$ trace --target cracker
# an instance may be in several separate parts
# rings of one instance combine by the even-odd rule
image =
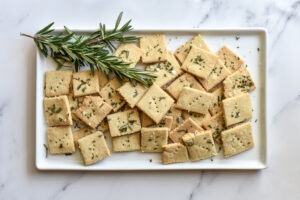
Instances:
[[[87,71],[83,71],[74,73],[73,76],[73,93],[75,97],[83,96],[88,95],[99,94],[99,86],[98,71],[95,71],[95,75],[93,76],[91,71],[89,70]]]
[[[190,161],[189,160],[187,149],[185,146],[180,143],[174,143],[172,144],[168,144],[163,146],[162,161],[163,164],[167,164],[184,162]]]
[[[60,126],[56,127],[49,127],[47,131],[48,138],[49,150],[51,154],[62,154],[71,153],[75,152],[75,148],[71,128],[70,126]]]
[[[83,128],[74,132],[73,133],[73,137],[75,145],[76,146],[78,146],[78,140],[81,138],[91,134],[95,132],[94,129],[93,129],[89,127],[84,127],[86,128]]]
[[[46,118],[47,124],[50,126],[71,125],[72,125],[72,120],[71,113],[68,100],[68,97],[64,95],[65,96],[53,97],[45,97],[44,100],[44,107]]]
[[[208,47],[200,34],[198,34],[198,35],[194,37],[179,48],[175,51],[175,55],[180,62],[183,63],[189,52],[192,46],[192,45],[205,50],[207,51],[211,51],[210,50]]]
[[[149,117],[145,114],[143,112],[142,117],[142,127],[166,127],[170,130],[171,130],[173,121],[173,117],[171,116],[165,116],[158,124],[154,124],[156,123]]]
[[[144,52],[144,54],[142,56],[142,62],[145,63],[150,63],[167,61],[167,53],[166,40],[165,35],[155,35],[151,36],[147,36],[140,38],[140,47]]]
[[[111,80],[100,90],[100,94],[105,101],[105,102],[109,104],[113,107],[113,111],[115,112],[125,104],[126,102],[122,97],[117,91],[118,87],[119,89],[121,85],[118,79],[116,77]]]
[[[204,125],[202,124],[204,123],[211,118],[211,116],[209,112],[208,112],[205,114],[203,114],[192,112],[183,111],[182,114],[183,114],[183,118],[186,119],[190,118],[200,126]]]
[[[204,131],[197,134],[189,133],[183,136],[182,139],[184,143],[187,147],[188,151],[191,161],[196,161],[206,159],[210,157],[214,156],[217,154],[213,138],[212,137],[212,131],[208,130],[209,131]]]
[[[162,127],[164,128],[142,128],[141,131],[141,151],[144,152],[162,152],[163,150],[163,148],[162,147],[167,144],[168,140],[168,128]]]
[[[97,131],[100,131],[104,133],[105,132],[109,130],[109,126],[107,120],[107,118],[105,118],[96,128]]]
[[[227,76],[231,74],[231,73],[223,64],[219,59],[208,76],[207,79],[199,79],[200,82],[207,91],[209,91],[223,81]]]
[[[193,45],[190,51],[182,65],[182,69],[198,77],[203,79],[207,79],[212,70],[217,62],[218,58],[219,57],[210,52],[201,49],[194,46]]]
[[[166,90],[170,95],[176,99],[178,99],[178,97],[182,89],[182,88],[187,87],[197,89],[202,91],[206,91],[205,90],[201,85],[192,75],[188,73],[185,73],[182,75],[169,85],[166,89]]]
[[[110,152],[107,146],[104,136],[102,132],[99,131],[79,139],[78,141],[79,147],[80,150],[83,157],[84,163],[86,165],[90,165],[95,163],[109,156],[110,156]]]
[[[250,92],[256,88],[255,84],[249,72],[245,66],[242,66],[241,68],[234,73],[230,75],[223,81],[224,89],[224,95],[226,98],[231,97],[232,97],[239,94],[246,93]]]
[[[169,137],[174,143],[183,141],[182,140],[182,136],[188,133],[196,133],[204,130],[194,121],[190,118],[186,119],[181,125],[174,129],[169,133]]]
[[[172,116],[173,118],[171,130],[172,130],[178,126],[183,122],[182,114],[182,110],[175,107],[175,105],[173,105],[167,113],[166,115],[168,116]]]
[[[76,99],[72,93],[68,95],[68,99],[71,112],[72,119],[77,122],[80,123],[84,123],[76,116],[75,112],[79,107],[82,104],[84,97],[77,97]]]
[[[217,54],[220,58],[221,60],[227,68],[229,70],[233,73],[234,72],[239,68],[241,67],[244,62],[244,60],[242,59],[237,55],[230,49],[226,46],[224,46],[219,50]]]
[[[96,128],[104,119],[107,115],[111,112],[112,108],[109,104],[105,103],[103,99],[101,97],[95,96],[86,96],[83,101],[83,102],[77,110],[76,109],[75,115],[84,122],[84,123],[93,128]]]
[[[129,66],[130,68],[134,68],[137,63],[138,63],[140,59],[143,54],[143,50],[138,47],[135,45],[128,43],[122,43],[124,44],[120,44],[114,53],[114,55],[120,57],[122,61],[126,62],[131,63]]]
[[[146,68],[147,71],[152,71],[153,74],[158,77],[154,80],[154,83],[161,87],[173,80],[181,74],[183,73],[183,72],[180,67],[180,66],[171,51],[167,52],[167,60],[166,62],[158,63],[151,65],[147,67]]]
[[[138,113],[137,109],[132,109],[122,112],[120,112],[108,115],[107,118],[109,126],[111,137],[113,137],[125,135],[137,132],[141,130],[141,125],[139,117],[139,113]]]
[[[227,127],[252,118],[252,108],[250,95],[247,93],[243,94],[241,94],[234,97],[225,99],[222,101],[223,105],[224,114],[225,122]]]
[[[223,87],[220,87],[218,88],[211,93],[215,96],[214,97],[212,103],[212,105],[209,110],[211,115],[215,115],[223,111],[222,101],[224,98],[224,94]]]
[[[254,147],[254,142],[252,132],[252,127],[250,122],[248,122],[234,127],[230,129],[223,131],[221,134],[222,141],[223,143],[224,157],[229,157],[238,154]]]
[[[186,87],[182,89],[178,99],[177,102],[176,107],[181,109],[189,111],[198,113],[205,114],[207,113],[209,108],[212,106],[213,96],[211,93],[204,92],[196,89],[190,88],[186,88]]]
[[[221,140],[220,136],[222,131],[226,129],[225,121],[223,116],[223,112],[221,112],[211,117],[211,119],[203,123],[203,127],[207,130],[212,130],[212,134],[215,141],[219,144],[221,144]]]
[[[128,134],[130,135],[125,135],[117,137],[113,137],[112,140],[112,148],[114,152],[124,152],[140,150],[141,146],[140,145],[140,133],[138,132],[139,133]]]
[[[70,93],[70,89],[72,78],[73,71],[69,70],[65,70],[67,71],[47,71],[45,74],[45,96],[49,97],[62,95],[66,95]]]
[[[153,84],[148,90],[138,103],[137,107],[150,117],[155,123],[159,123],[164,116],[170,108],[173,105],[174,101],[170,96],[157,85]]]
[[[100,71],[98,71],[98,75],[99,89],[100,89],[106,85],[109,81],[108,75],[107,77],[104,72]]]
[[[145,93],[147,90],[147,88],[138,82],[136,86],[135,86],[130,83],[131,82],[127,82],[124,84],[119,88],[117,90],[119,93],[121,95],[131,108],[135,107],[135,106],[137,103]]]

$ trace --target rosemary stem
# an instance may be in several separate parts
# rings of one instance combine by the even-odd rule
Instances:
[[[29,35],[24,33],[20,33],[20,36],[24,36],[27,37],[38,40],[42,40],[45,41],[45,39],[41,38],[41,37]]]

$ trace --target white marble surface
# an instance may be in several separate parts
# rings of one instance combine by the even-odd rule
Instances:
[[[93,199],[105,198],[110,199],[202,199],[206,198],[215,199],[300,199],[300,159],[299,155],[300,125],[300,66],[299,62],[300,42],[300,1],[276,1],[270,0],[266,1],[256,0],[238,1],[206,0],[161,1],[157,0],[147,1],[132,0],[126,1],[111,1],[81,0],[67,1],[53,0],[49,1],[29,0],[25,1],[7,0],[2,0],[0,8],[0,67],[1,71],[0,88],[0,199],[82,199],[86,197]],[[19,36],[20,32],[32,33],[51,21],[55,21],[57,26],[68,25],[73,28],[86,27],[95,27],[100,20],[112,25],[116,16],[123,9],[126,18],[133,18],[134,27],[144,28],[161,27],[240,27],[259,26],[266,27],[269,31],[268,102],[268,123],[269,167],[261,171],[189,171],[167,172],[42,172],[35,170],[35,127],[35,50],[34,43],[30,40]]]

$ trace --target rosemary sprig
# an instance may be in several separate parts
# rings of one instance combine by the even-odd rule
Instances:
[[[112,31],[107,31],[105,25],[100,23],[99,30],[87,36],[76,34],[65,26],[64,29],[64,33],[52,34],[55,30],[50,28],[55,24],[53,22],[39,31],[33,36],[22,33],[20,35],[32,38],[41,52],[46,58],[49,54],[57,64],[59,69],[69,63],[73,64],[75,71],[79,71],[80,68],[84,66],[89,66],[93,75],[94,75],[95,68],[103,72],[108,76],[109,73],[114,73],[121,83],[123,79],[128,79],[134,86],[138,82],[146,86],[152,85],[152,79],[157,78],[151,72],[129,67],[130,63],[125,62],[110,53],[116,49],[112,42],[134,42],[139,38],[135,36],[124,36],[124,33],[131,31],[133,27],[130,25],[131,19],[120,28],[119,27],[123,13],[121,12]]]

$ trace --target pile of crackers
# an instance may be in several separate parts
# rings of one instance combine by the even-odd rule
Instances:
[[[49,127],[47,131],[50,154],[69,154],[75,152],[77,147],[80,151],[85,165],[93,164],[111,155],[103,132],[108,132],[112,140],[112,152],[140,151],[145,152],[162,153],[162,163],[166,164],[191,161],[197,161],[213,157],[217,154],[217,146],[222,147],[225,158],[232,156],[247,150],[254,146],[251,123],[252,113],[251,99],[249,93],[255,89],[255,84],[242,59],[226,46],[222,47],[216,54],[211,51],[201,36],[197,35],[180,47],[173,53],[167,50],[166,35],[153,35],[140,38],[139,47],[133,44],[120,44],[114,54],[124,61],[131,63],[129,67],[136,67],[137,63],[145,64],[145,70],[152,71],[157,77],[153,82],[152,86],[148,88],[140,84],[134,86],[129,82],[120,83],[117,78],[110,79],[102,72],[96,70],[94,76],[88,71],[74,72],[69,70],[65,71],[48,71],[45,75],[45,88],[44,109],[47,121]],[[81,124],[85,127],[73,132],[71,126],[75,124]]]

